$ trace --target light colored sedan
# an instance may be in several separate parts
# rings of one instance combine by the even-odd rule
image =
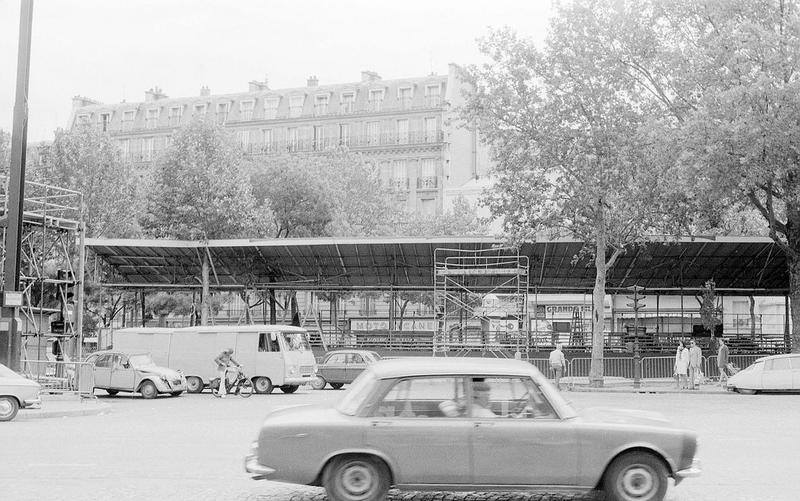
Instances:
[[[758,359],[752,364],[729,378],[726,386],[728,390],[749,394],[753,394],[760,391],[779,392],[800,392],[800,354],[787,354],[785,355],[774,355]]]
[[[664,497],[670,476],[677,482],[701,472],[695,456],[698,440],[693,432],[677,428],[658,413],[597,408],[579,416],[535,367],[523,361],[473,358],[407,358],[378,361],[359,376],[336,406],[301,406],[277,410],[267,416],[244,467],[255,478],[325,487],[330,501],[370,501],[382,499],[389,488],[443,491],[466,490],[537,490],[551,492],[584,492],[599,489],[606,491],[606,499],[658,500]]]
[[[146,399],[154,398],[161,393],[177,396],[187,390],[187,383],[183,374],[171,369],[157,366],[148,353],[127,353],[119,351],[101,351],[88,356],[86,361],[92,364],[92,370],[94,382],[94,388],[104,389],[109,395],[116,395],[119,391],[132,392],[139,392]]]
[[[39,383],[21,376],[4,365],[0,363],[0,422],[5,421],[9,421],[15,418],[20,408],[32,408],[41,406],[41,399],[40,395],[41,387]]]
[[[317,367],[315,376],[310,385],[315,389],[323,389],[329,383],[333,389],[340,389],[343,385],[352,383],[361,372],[369,365],[381,359],[380,355],[374,351],[362,350],[337,350],[326,353],[321,363]]]

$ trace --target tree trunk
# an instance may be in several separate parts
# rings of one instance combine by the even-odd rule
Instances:
[[[787,260],[789,271],[789,278],[790,286],[789,297],[790,299],[789,306],[791,318],[791,325],[790,346],[786,346],[786,352],[800,353],[800,306],[800,276],[800,257],[788,255]]]
[[[201,312],[200,325],[204,326],[208,325],[209,315],[209,299],[210,266],[208,254],[207,252],[203,252],[201,274],[201,284],[202,288],[201,299]]]
[[[593,324],[592,347],[592,356],[589,377],[590,387],[602,387],[604,382],[604,301],[607,269],[606,256],[607,245],[605,235],[602,231],[598,231],[596,239],[595,260],[596,276],[593,294]],[[602,215],[598,229],[603,228]]]
[[[754,296],[750,295],[749,298],[749,303],[750,325],[750,329],[751,339],[756,339],[756,327],[755,322],[756,324],[755,309],[755,301]]]
[[[249,297],[248,290],[244,289],[240,291],[240,297],[244,303],[245,309],[245,320],[247,325],[251,325],[253,323],[250,308]]]

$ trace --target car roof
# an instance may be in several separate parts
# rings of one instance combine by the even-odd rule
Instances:
[[[533,365],[524,361],[513,359],[466,357],[451,358],[441,357],[406,357],[404,358],[382,359],[371,366],[371,370],[379,379],[409,376],[426,375],[515,375],[537,371]]]
[[[149,352],[141,351],[132,352],[128,352],[117,350],[100,350],[95,352],[88,355],[89,356],[101,355],[106,354],[120,354],[129,356],[138,355],[149,355]]]
[[[328,355],[340,353],[359,353],[357,354],[369,353],[374,354],[372,353],[377,353],[371,350],[359,349],[337,349],[326,352],[326,356]]]
[[[768,356],[757,359],[754,363],[764,361],[777,359],[784,358],[793,358],[800,357],[800,354],[796,353],[791,353],[787,354],[781,354]]]

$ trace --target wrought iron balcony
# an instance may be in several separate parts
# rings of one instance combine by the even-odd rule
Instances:
[[[423,176],[417,178],[416,182],[416,186],[418,190],[430,190],[438,188],[438,176]]]

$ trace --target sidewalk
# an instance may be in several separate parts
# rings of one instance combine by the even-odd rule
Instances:
[[[640,388],[634,388],[632,379],[613,377],[604,377],[604,386],[600,388],[590,387],[588,377],[576,377],[571,380],[568,378],[562,378],[562,385],[568,385],[567,390],[572,391],[599,392],[638,393],[675,393],[698,394],[723,394],[728,393],[726,389],[722,388],[716,381],[710,381],[701,385],[698,390],[677,389],[673,378],[651,379],[642,379]]]
[[[82,398],[76,395],[57,395],[43,394],[41,408],[37,409],[20,409],[15,420],[28,420],[42,418],[50,418],[73,417],[96,415],[107,413],[111,411],[111,405],[107,403],[101,402],[94,398]]]

